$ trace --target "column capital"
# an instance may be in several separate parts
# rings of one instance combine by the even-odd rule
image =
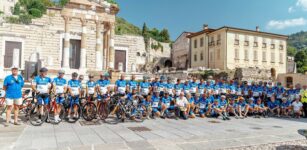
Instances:
[[[67,16],[63,16],[63,17],[65,21],[68,21],[72,18],[68,16]]]

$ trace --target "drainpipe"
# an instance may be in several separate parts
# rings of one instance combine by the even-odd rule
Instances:
[[[226,46],[225,50],[225,54],[224,65],[224,70],[228,69],[226,68],[227,66],[226,67],[227,61],[227,54],[228,40],[227,35],[229,28],[226,28],[226,42],[225,46]]]

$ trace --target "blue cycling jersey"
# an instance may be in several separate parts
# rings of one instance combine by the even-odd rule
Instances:
[[[22,77],[22,76],[19,75],[15,77],[12,75],[10,75],[6,77],[4,81],[3,86],[7,87],[6,88],[6,98],[13,99],[18,99],[22,97],[22,92],[21,92],[24,85],[24,81]]]

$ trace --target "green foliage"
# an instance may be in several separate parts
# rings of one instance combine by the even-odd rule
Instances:
[[[298,73],[305,73],[307,70],[307,51],[303,50],[302,51],[298,51],[295,56],[295,61],[297,64],[297,69]]]
[[[131,24],[124,19],[119,17],[116,17],[116,22],[115,33],[118,35],[128,34],[129,35],[141,35],[141,30],[137,27],[132,24]]]
[[[14,16],[15,15],[19,15],[21,10],[20,9],[20,4],[17,2],[14,7],[12,11],[14,12],[12,12]]]
[[[108,2],[112,4],[116,4],[118,3],[114,0],[105,0]]]
[[[32,22],[31,19],[32,21],[32,16],[27,14],[21,14],[23,15],[19,15],[19,19],[20,23],[26,24],[30,24]]]
[[[0,11],[0,15],[4,14],[4,12]]]
[[[158,44],[152,44],[154,43],[151,44],[151,48],[155,50],[161,49],[162,53],[163,51],[163,47],[158,41]]]
[[[8,16],[10,17],[6,17],[4,18],[6,22],[12,23],[15,24],[19,24],[20,23],[19,18],[20,17]]]
[[[63,7],[70,1],[68,0],[60,0],[59,3],[60,6]]]
[[[209,76],[213,76],[211,77],[215,76],[215,74],[213,70],[207,70],[200,73],[201,78],[206,80],[206,78],[207,80]]]
[[[287,55],[290,56],[295,56],[295,55],[297,51],[298,50],[294,47],[289,45],[287,48]]]
[[[35,8],[33,8],[29,10],[29,14],[32,16],[34,17],[32,18],[38,18],[42,17],[42,12],[39,10]]]

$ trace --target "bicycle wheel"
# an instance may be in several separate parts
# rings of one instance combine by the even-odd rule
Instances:
[[[44,106],[36,105],[30,110],[29,119],[30,123],[34,126],[39,126],[43,124],[46,120],[48,116],[48,109]]]
[[[125,122],[126,115],[125,111],[120,107],[122,106],[119,106],[116,112],[115,112],[117,120],[118,121]]]
[[[89,102],[85,104],[82,109],[82,116],[84,119],[84,120],[88,121],[92,121],[94,118],[95,120],[95,118],[97,114],[97,109],[95,104],[91,102]]]
[[[80,105],[76,104],[74,104],[65,111],[67,115],[65,115],[67,118],[67,122],[71,123],[75,123],[76,122],[80,119],[81,113],[81,109]]]
[[[52,104],[49,112],[48,113],[48,118],[52,124],[58,124],[62,121],[64,117],[63,118],[64,114],[63,116],[64,112],[64,108],[63,105],[57,106],[57,104]],[[59,116],[60,120],[57,121],[59,122],[55,122],[55,111],[59,111],[60,108]]]
[[[98,114],[100,118],[100,119],[104,120],[108,118],[110,112],[109,103],[107,102],[100,102],[98,106]]]

